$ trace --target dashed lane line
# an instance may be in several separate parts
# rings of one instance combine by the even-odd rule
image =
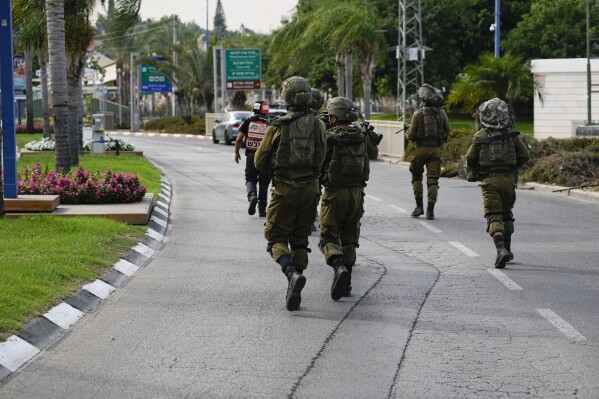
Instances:
[[[479,255],[465,246],[459,242],[455,241],[449,241],[449,245],[450,244],[462,252],[466,255],[470,257],[478,257]]]
[[[397,211],[400,213],[407,213],[407,211],[399,206],[390,204],[386,206]]]
[[[441,233],[442,231],[428,223],[427,222],[421,221],[420,224],[433,233]]]
[[[372,200],[379,202],[382,202],[382,199],[379,198],[371,195],[366,195],[365,197]]]
[[[512,280],[503,273],[501,271],[494,269],[487,269],[488,272],[494,277],[507,287],[508,289],[513,290],[522,290],[522,288]]]
[[[550,309],[535,309],[553,325],[563,334],[571,340],[577,342],[586,341],[586,338],[581,334],[573,327]]]

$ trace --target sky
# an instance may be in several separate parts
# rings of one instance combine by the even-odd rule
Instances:
[[[228,30],[239,30],[241,24],[258,33],[268,33],[281,26],[281,17],[289,17],[297,4],[298,0],[221,0],[225,15]],[[163,16],[177,14],[182,22],[194,22],[204,29],[206,24],[206,9],[208,4],[208,16],[209,28],[212,29],[217,0],[142,0],[140,15],[142,19],[159,19]]]

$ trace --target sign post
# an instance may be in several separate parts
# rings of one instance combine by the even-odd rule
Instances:
[[[18,198],[17,184],[16,155],[16,140],[14,106],[13,57],[12,26],[12,0],[0,1],[0,80],[2,107],[2,156],[4,168],[4,197],[9,198]]]
[[[225,49],[226,69],[226,90],[257,90],[261,89],[261,49]]]

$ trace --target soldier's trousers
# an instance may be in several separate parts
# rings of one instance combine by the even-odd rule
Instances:
[[[409,169],[412,174],[412,185],[415,198],[423,198],[423,179],[424,169],[426,166],[427,184],[427,198],[429,203],[436,203],[438,191],[438,182],[441,170],[441,147],[417,146],[414,152],[414,159],[411,161]]]
[[[326,263],[330,265],[333,257],[337,255],[343,255],[343,264],[346,266],[352,266],[356,260],[356,246],[358,248],[360,232],[360,221],[364,213],[364,191],[362,187],[351,187],[353,188],[326,189],[323,194],[321,199],[320,224],[321,236],[319,246],[325,257]]]
[[[282,255],[291,255],[295,269],[304,270],[308,264],[308,238],[311,233],[311,227],[315,217],[320,196],[320,189],[317,178],[303,187],[292,187],[284,182],[278,181],[271,191],[271,200],[268,206],[264,233],[272,258],[277,262]]]
[[[483,200],[484,214],[488,224],[487,230],[491,236],[499,232],[505,234],[512,234],[514,231],[513,215],[512,210],[516,200],[516,179],[514,174],[506,173],[503,177],[501,173],[492,173],[491,176],[483,178],[481,186]]]
[[[254,159],[255,152],[247,152],[246,160],[245,175],[248,201],[253,196],[257,196],[260,209],[266,209],[268,196],[268,189],[271,179],[271,175],[268,173],[261,173],[255,168]]]

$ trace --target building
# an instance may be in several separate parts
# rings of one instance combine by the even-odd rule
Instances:
[[[587,58],[575,58],[573,59],[544,59],[532,60],[531,68],[536,84],[534,103],[534,137],[541,139],[550,137],[557,138],[566,138],[576,136],[576,127],[586,125],[588,117],[587,94]],[[599,93],[594,93],[592,97],[591,116],[592,123],[599,123]],[[599,85],[599,59],[591,59],[591,71],[592,83]],[[543,99],[538,99],[539,92]]]

